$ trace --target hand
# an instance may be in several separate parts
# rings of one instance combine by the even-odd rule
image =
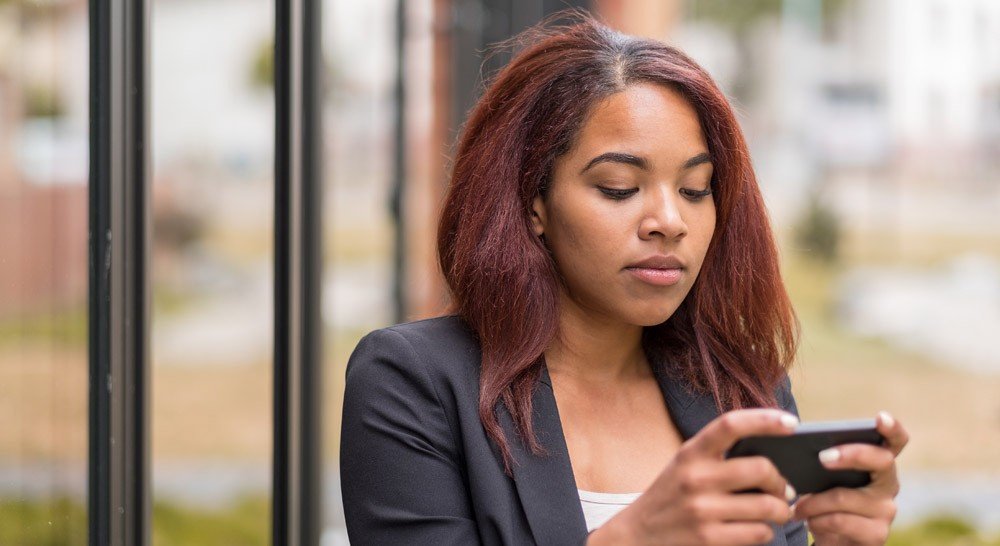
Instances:
[[[801,497],[794,506],[795,519],[804,519],[818,546],[841,545],[880,545],[886,542],[891,524],[896,514],[895,498],[899,491],[895,460],[908,441],[908,435],[902,425],[885,412],[880,412],[877,421],[877,428],[887,441],[885,447],[862,444],[847,444],[821,452],[821,460],[826,467],[832,469],[853,469],[866,470],[872,472],[872,482],[867,486],[855,489],[837,488]]]
[[[799,421],[790,413],[772,409],[750,409],[729,412],[720,416],[683,444],[676,455],[648,489],[630,505],[590,535],[588,545],[607,544],[662,545],[666,544],[741,545],[765,543],[773,539],[773,531],[768,522],[783,524],[791,519],[791,510],[788,503],[794,493],[772,463],[764,457],[743,457],[726,460],[725,454],[739,438],[755,435],[788,435]],[[746,489],[761,489],[763,493],[735,493]]]

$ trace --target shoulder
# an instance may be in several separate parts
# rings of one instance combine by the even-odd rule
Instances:
[[[360,340],[355,351],[372,351],[380,353],[404,352],[435,359],[454,357],[478,357],[479,347],[475,334],[458,315],[449,315],[400,324],[372,331]]]
[[[374,331],[368,336],[387,337],[396,336],[408,342],[416,348],[433,352],[440,352],[449,350],[469,352],[473,350],[478,351],[478,345],[475,335],[462,318],[456,315],[443,316],[400,324]]]
[[[374,472],[379,475],[391,468],[399,470],[406,479],[418,479],[407,472],[423,464],[436,469],[434,461],[456,468],[461,467],[460,425],[465,414],[476,416],[476,411],[460,412],[460,401],[475,409],[478,375],[467,372],[479,362],[466,357],[476,346],[473,335],[457,317],[442,317],[375,330],[362,338],[349,359],[346,371],[341,427],[341,472],[358,473],[343,481],[355,488],[353,495],[362,496],[370,494],[373,485],[362,475]],[[434,470],[422,478],[432,479]]]
[[[776,388],[776,401],[781,408],[794,414],[798,415],[797,405],[792,390],[790,377],[787,373]]]
[[[448,376],[464,376],[475,375],[478,381],[480,350],[476,335],[461,318],[455,315],[444,316],[396,325],[371,332],[361,339],[348,362],[347,371],[348,378],[371,373],[382,374],[387,367],[404,376],[418,375],[427,380],[438,382]]]

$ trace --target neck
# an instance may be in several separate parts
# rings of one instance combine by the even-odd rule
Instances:
[[[648,375],[649,369],[642,346],[642,326],[624,323],[585,309],[563,293],[560,303],[560,319],[559,332],[551,347],[545,351],[546,365],[551,375],[563,375],[590,382],[602,382],[627,380]]]

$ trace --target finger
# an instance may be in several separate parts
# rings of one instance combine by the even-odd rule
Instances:
[[[793,432],[798,420],[794,415],[780,410],[772,409],[745,409],[728,412],[714,419],[689,441],[686,447],[690,450],[704,455],[721,458],[733,445],[740,438],[759,435],[787,435]]]
[[[765,544],[771,542],[774,537],[774,532],[770,525],[765,523],[747,522],[725,522],[706,525],[695,539],[697,543],[715,546],[743,545],[752,544]]]
[[[892,521],[896,514],[896,506],[892,498],[881,495],[876,495],[865,489],[854,489],[838,487],[823,492],[810,495],[797,501],[793,507],[794,517],[799,520],[812,518],[825,514],[841,512],[854,514],[872,518],[878,518]]]
[[[807,527],[814,536],[820,536],[826,534],[835,534],[858,543],[868,544],[873,543],[884,544],[888,538],[889,530],[888,522],[869,518],[855,514],[838,512],[820,515],[807,520]]]
[[[828,469],[847,469],[864,470],[872,472],[886,471],[894,465],[895,456],[888,448],[866,444],[845,444],[824,450],[819,453],[820,462]]]
[[[700,521],[771,522],[782,525],[790,521],[792,514],[791,507],[784,501],[767,494],[716,494],[700,496],[690,502],[690,516]]]
[[[871,472],[872,483],[866,487],[888,491],[893,498],[898,494],[899,488],[894,455],[888,448],[866,444],[846,444],[821,451],[819,457],[822,464],[828,469],[848,469],[863,470]]]
[[[758,489],[772,496],[788,501],[794,499],[795,492],[776,468],[771,460],[761,456],[751,456],[729,459],[719,465],[719,469],[712,476],[713,481],[709,487],[718,490],[733,492]]]
[[[886,446],[893,454],[898,456],[909,440],[909,434],[900,423],[896,420],[887,411],[880,411],[877,417],[877,429],[882,436],[886,438]]]

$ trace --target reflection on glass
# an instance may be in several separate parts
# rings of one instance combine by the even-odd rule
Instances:
[[[0,545],[86,544],[87,378],[87,167],[88,33],[86,3],[81,0],[44,3],[0,2]]]
[[[271,87],[273,3],[266,0],[209,0],[194,2],[159,0],[152,5],[151,38],[153,196],[152,460],[154,490],[153,543],[157,545],[188,544],[269,544],[269,515],[271,435],[273,160],[273,92]]]

